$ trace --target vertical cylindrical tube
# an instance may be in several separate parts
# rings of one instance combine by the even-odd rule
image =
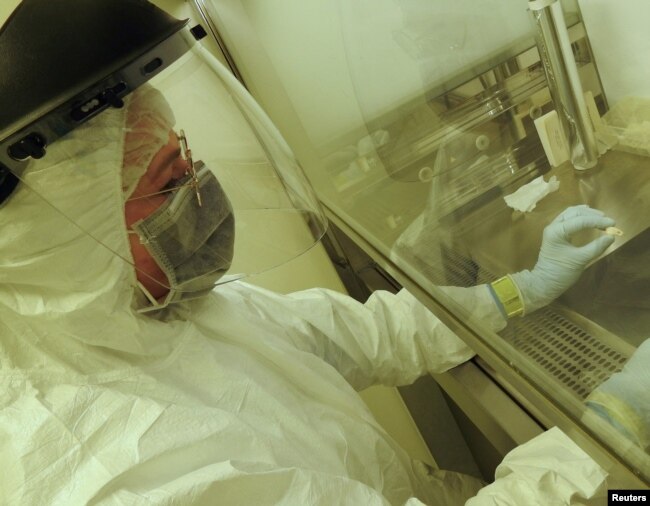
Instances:
[[[587,169],[595,166],[599,155],[596,137],[586,104],[561,5],[558,0],[530,0],[528,5],[537,26],[537,38],[540,57],[547,77],[549,89],[557,110],[571,150],[571,161],[576,169]]]

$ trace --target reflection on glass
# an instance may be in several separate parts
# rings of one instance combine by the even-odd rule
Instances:
[[[284,8],[257,0],[232,0],[239,10],[237,29],[219,19],[217,23],[249,86],[286,137],[317,190],[319,197],[336,215],[402,271],[463,320],[473,319],[480,330],[480,338],[577,420],[584,419],[586,398],[623,368],[650,333],[650,285],[646,276],[648,228],[650,221],[650,159],[614,150],[604,155],[598,168],[578,174],[568,165],[550,168],[532,122],[553,108],[533,40],[533,29],[523,0],[477,2],[411,0],[287,2]],[[544,308],[500,324],[479,309],[490,296],[485,284],[509,274],[534,268],[545,229],[565,208],[582,204],[604,211],[625,233],[558,299]],[[563,2],[584,89],[591,91],[602,114],[605,104],[575,1]],[[513,211],[502,198],[538,177],[557,177],[559,189],[538,202],[530,212]],[[647,456],[616,444],[603,432],[603,439],[637,469],[648,468]],[[604,233],[593,229],[574,235],[574,245],[587,244]],[[466,298],[458,305],[458,290],[484,286]],[[592,431],[600,433],[602,427],[585,420]]]
[[[602,384],[597,387],[586,399],[587,406],[608,422],[627,438],[648,452],[650,448],[650,371],[648,367],[650,363],[650,338],[641,344],[621,371],[614,374]]]

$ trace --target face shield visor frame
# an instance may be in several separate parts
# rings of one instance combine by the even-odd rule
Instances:
[[[61,110],[69,117],[71,103],[34,122],[26,128],[2,141],[1,162],[7,176],[19,181],[24,190],[39,195],[48,205],[67,218],[70,227],[83,231],[86,236],[124,261],[134,270],[139,285],[149,297],[141,309],[158,309],[174,302],[199,297],[218,284],[268,271],[304,253],[320,240],[328,224],[321,208],[295,157],[275,127],[247,92],[214,57],[214,56],[194,41],[188,30],[182,30],[133,64],[133,69],[124,69],[83,94],[72,103],[78,109],[81,101],[92,112],[85,117],[81,128],[66,129],[54,127],[60,123]],[[117,93],[115,99],[126,105],[119,112],[123,117],[123,139],[105,139],[106,144],[122,150],[119,157],[112,153],[113,165],[119,159],[121,167],[113,168],[110,163],[101,170],[120,170],[124,211],[136,200],[140,208],[149,208],[150,212],[135,221],[125,218],[131,249],[127,251],[114,241],[108,241],[90,217],[84,217],[84,205],[76,209],[70,202],[70,191],[58,192],[51,187],[52,178],[39,179],[38,173],[50,172],[54,178],[58,166],[69,164],[79,169],[73,170],[79,188],[91,188],[100,168],[90,169],[83,158],[90,151],[63,146],[83,142],[84,132],[101,128],[104,118],[119,111],[108,108],[123,105],[117,102],[101,101],[98,110],[91,109],[101,91],[126,82],[126,91]],[[49,140],[41,159],[16,160],[9,149],[28,129]],[[142,156],[134,166],[129,166],[129,135],[137,137],[140,128],[150,120],[157,124],[150,143],[141,147],[150,163],[142,163]],[[152,243],[160,231],[172,231],[168,241],[159,249],[166,250],[162,277],[141,266],[132,248],[137,242],[160,269],[161,256]],[[154,166],[153,160],[165,149],[176,154],[168,161],[166,181],[158,182],[155,191],[141,191],[140,184]],[[59,143],[65,153],[58,153],[54,166],[48,167],[49,150],[55,151]],[[170,58],[159,58],[160,48],[175,56],[168,65]],[[152,75],[145,75],[142,68],[158,66]],[[131,118],[133,112],[142,109],[143,116]],[[163,114],[156,114],[156,108],[168,109]],[[147,134],[138,139],[147,144]]]
[[[194,43],[188,32],[179,28],[186,25],[187,21],[178,23],[176,32],[142,54],[126,66],[107,76],[59,104],[48,103],[42,110],[29,111],[28,117],[39,116],[26,124],[25,119],[19,119],[8,124],[6,128],[0,131],[0,177],[6,176],[8,182],[0,192],[0,207],[9,199],[14,188],[31,160],[39,160],[45,156],[48,146],[109,108],[122,108],[127,95],[166,69],[188,51]]]

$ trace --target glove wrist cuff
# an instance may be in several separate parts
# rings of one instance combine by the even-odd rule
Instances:
[[[507,317],[510,318],[524,314],[524,300],[518,286],[509,274],[489,284],[491,289],[491,290],[501,305]]]

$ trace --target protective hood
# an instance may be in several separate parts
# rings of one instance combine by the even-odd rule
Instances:
[[[205,295],[230,271],[230,280],[264,272],[308,251],[324,234],[327,221],[295,158],[273,124],[246,91],[206,48],[197,43],[191,30],[144,0],[97,1],[92,4],[70,0],[74,21],[51,14],[51,5],[43,0],[24,0],[0,29],[0,54],[7,53],[0,66],[18,76],[21,82],[40,84],[16,89],[0,86],[0,95],[23,107],[11,108],[0,129],[0,209],[9,207],[17,183],[25,185],[70,221],[62,237],[81,230],[136,270],[136,281],[147,301],[140,310],[156,310]],[[125,159],[122,186],[125,192],[125,215],[130,251],[123,251],[82,206],[71,205],[74,191],[98,186],[97,178],[109,177],[99,166],[113,164],[111,157]],[[121,127],[111,130],[109,120],[99,120],[100,132],[92,135],[85,147],[56,147],[57,143],[86,142],[74,133],[88,122],[122,107],[127,103],[134,104],[121,120]],[[157,93],[141,93],[136,101],[129,97],[152,84]],[[86,151],[94,143],[114,152]],[[76,58],[93,60],[87,65],[68,64]],[[38,55],[33,62],[19,58],[26,53]],[[113,41],[122,28],[130,35]],[[48,43],[63,37],[65,45]],[[76,190],[58,188],[63,185],[76,185]],[[37,36],[25,36],[37,27]],[[61,63],[61,69],[53,69],[53,62]],[[69,24],[83,26],[76,32]]]
[[[201,159],[233,203],[236,227],[232,275],[222,281],[237,279],[280,265],[309,249],[324,233],[326,221],[291,152],[262,111],[232,77],[203,49],[197,46],[164,74],[125,97],[125,107],[105,110],[48,146],[46,156],[28,161],[23,171],[14,173],[21,183],[0,209],[0,309],[2,322],[7,322],[8,335],[21,336],[10,347],[27,350],[23,359],[21,353],[11,353],[12,360],[40,361],[38,352],[32,359],[28,349],[35,346],[76,370],[84,367],[75,357],[106,347],[119,355],[101,355],[102,362],[125,353],[149,361],[168,355],[183,338],[188,313],[193,305],[186,303],[151,316],[137,313],[147,303],[137,285],[142,270],[132,254],[134,223],[128,226],[125,211],[157,154],[171,142],[173,129],[186,128],[196,160]],[[221,229],[211,230],[217,244],[208,244],[209,274],[207,292],[230,265],[228,227],[225,240]],[[219,224],[233,212],[217,200],[203,206]],[[180,221],[181,234],[192,224]],[[156,200],[160,195],[151,195],[144,202]],[[178,293],[195,295],[181,287]]]
[[[139,95],[146,97],[147,89],[132,96],[125,108],[107,111],[81,126],[51,146],[46,158],[32,161],[10,201],[0,209],[0,319],[7,329],[2,331],[3,342],[16,366],[32,367],[46,356],[74,370],[83,370],[83,362],[78,357],[107,347],[118,355],[101,354],[108,369],[114,367],[113,358],[119,362],[119,353],[135,354],[152,360],[168,354],[181,339],[183,322],[170,313],[165,324],[132,310],[137,292],[133,265],[123,260],[130,256],[124,213],[123,168],[127,118]],[[33,190],[33,186],[46,187],[57,196],[57,209]],[[84,216],[83,226],[102,238],[102,245],[79,226],[71,225],[70,216]],[[32,357],[31,349],[40,348]]]

